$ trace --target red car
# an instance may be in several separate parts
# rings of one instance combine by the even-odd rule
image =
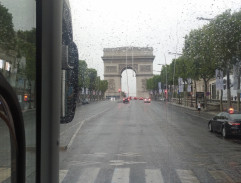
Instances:
[[[134,97],[134,100],[138,100],[138,98],[136,97]]]
[[[151,103],[151,99],[149,98],[145,98],[144,101],[144,103]]]
[[[143,97],[140,97],[139,100],[143,100]]]

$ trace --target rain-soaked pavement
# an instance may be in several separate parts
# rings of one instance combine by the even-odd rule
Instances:
[[[209,132],[207,126],[207,121],[213,116],[204,112],[200,115],[195,111],[160,102],[153,101],[149,104],[146,104],[142,101],[131,101],[130,104],[126,104],[114,102],[104,102],[83,106],[81,110],[94,115],[86,120],[82,119],[76,115],[74,130],[69,141],[67,150],[60,150],[60,182],[67,183],[136,183],[199,183],[197,182],[216,183],[241,182],[241,139],[237,138],[223,139],[221,135]]]

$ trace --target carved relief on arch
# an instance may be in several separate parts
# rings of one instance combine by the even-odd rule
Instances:
[[[143,91],[147,91],[146,87],[147,79],[143,79],[141,80],[142,86]]]
[[[138,64],[135,64],[131,65],[133,64],[128,64],[127,67],[127,69],[133,69],[137,74],[138,70]],[[119,64],[119,70],[120,74],[125,68],[126,70],[126,64]]]
[[[151,72],[151,65],[140,65],[140,72]]]
[[[117,71],[117,66],[105,66],[105,73],[116,73]]]
[[[108,91],[111,92],[115,92],[116,91],[115,88],[115,80],[113,79],[109,79],[108,82]]]

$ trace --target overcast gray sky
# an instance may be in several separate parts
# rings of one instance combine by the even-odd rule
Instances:
[[[165,64],[164,55],[165,53],[167,62],[169,64],[175,56],[167,53],[170,52],[176,52],[181,53],[183,48],[184,38],[191,30],[199,28],[208,23],[208,21],[201,21],[196,19],[199,17],[212,18],[228,9],[232,9],[234,11],[238,11],[241,7],[241,0],[154,0],[100,0],[69,0],[72,9],[72,13],[74,34],[74,39],[78,46],[80,58],[86,60],[89,67],[97,69],[98,73],[103,80],[103,63],[101,57],[103,54],[103,48],[130,46],[147,47],[145,46],[153,47],[154,51],[155,59],[153,64],[154,74],[158,74],[158,72],[162,67],[156,64]]]
[[[73,22],[74,40],[78,45],[80,59],[86,60],[88,66],[96,69],[103,80],[103,63],[101,57],[103,54],[103,48],[130,46],[143,47],[153,47],[154,51],[155,59],[153,64],[154,74],[158,74],[162,67],[157,64],[165,64],[164,53],[168,64],[176,57],[167,53],[170,52],[176,52],[181,53],[183,48],[184,38],[191,30],[199,28],[208,23],[208,21],[201,21],[196,19],[199,17],[212,18],[228,9],[232,9],[234,11],[238,11],[241,7],[241,0],[147,0],[73,0],[69,0],[71,5]],[[15,30],[21,29],[28,30],[35,26],[35,0],[0,0],[1,3],[6,6],[13,15],[13,21]],[[31,17],[27,22],[26,17]]]
[[[189,33],[191,29],[196,29],[209,21],[202,21],[195,19],[198,17],[212,18],[228,9],[237,10],[241,9],[241,0],[183,0],[123,0],[119,1],[115,0],[69,0],[72,9],[72,13],[74,33],[74,39],[78,45],[81,59],[85,59],[90,67],[95,67],[99,72],[99,74],[103,75],[103,66],[101,58],[103,54],[103,48],[111,47],[134,46],[144,47],[149,46],[154,48],[154,54],[156,57],[154,63],[154,70],[160,70],[160,66],[157,66],[158,63],[164,63],[164,52],[167,58],[167,63],[170,63],[174,56],[172,55],[168,55],[168,51],[175,52],[177,47],[178,52],[182,51],[184,38],[183,37]]]

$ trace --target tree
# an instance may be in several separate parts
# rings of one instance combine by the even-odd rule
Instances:
[[[100,80],[100,89],[102,97],[103,98],[105,92],[107,91],[108,87],[108,81],[106,80]]]
[[[210,27],[212,28],[212,35],[213,39],[212,39],[215,44],[215,49],[217,64],[217,68],[221,68],[222,70],[226,71],[227,78],[227,82],[226,86],[227,90],[227,97],[228,107],[232,106],[231,105],[231,101],[230,82],[230,73],[232,66],[232,64],[235,64],[236,60],[237,59],[233,59],[233,57],[238,56],[239,49],[241,36],[240,34],[241,24],[241,13],[239,12],[233,14],[232,16],[231,11],[232,10],[228,10],[223,13],[219,15],[210,23]]]
[[[30,98],[32,98],[31,94],[32,92],[31,90],[32,86],[32,82],[36,80],[36,30],[34,27],[32,30],[28,31],[20,31],[20,29],[17,33],[17,47],[16,47],[18,54],[19,57],[25,57],[26,59],[26,65],[22,72],[25,76],[28,82],[29,88],[30,102],[32,99]],[[34,87],[36,91],[36,84]],[[29,103],[29,108],[31,105],[31,103]]]
[[[15,45],[15,33],[13,27],[12,18],[12,14],[9,13],[7,8],[5,8],[0,2],[0,47],[5,50],[14,49]]]
[[[189,61],[184,55],[176,59],[176,76],[177,76],[183,79],[184,85],[184,97],[185,105],[187,105],[187,99],[186,101],[187,97],[187,92],[186,88],[187,88],[186,86],[188,78],[191,78],[191,67],[192,65],[190,61],[189,63]]]
[[[215,64],[215,59],[214,52],[211,51],[214,49],[214,44],[211,40],[211,35],[210,37],[211,31],[209,27],[210,26],[204,26],[203,28],[196,30],[190,32],[189,36],[186,37],[185,44],[185,48],[184,52],[188,59],[193,62],[192,68],[199,74],[195,75],[203,79],[204,83],[204,91],[205,89],[204,101],[205,107],[207,104],[207,100],[206,96],[207,92],[207,84],[210,79],[214,77],[216,65]]]
[[[89,91],[91,92],[91,97],[92,99],[92,94],[93,90],[97,89],[96,88],[96,81],[95,83],[97,75],[97,71],[96,70],[92,68],[88,68],[87,71],[88,77],[87,79]]]
[[[79,89],[82,89],[83,87],[84,91],[85,91],[87,87],[87,78],[88,76],[87,71],[88,67],[87,69],[87,65],[86,61],[82,60],[79,60],[79,81],[78,86],[79,84]]]

